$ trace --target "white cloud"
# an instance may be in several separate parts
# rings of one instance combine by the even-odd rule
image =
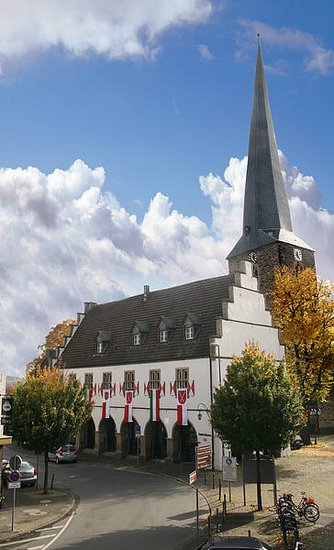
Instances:
[[[207,61],[211,61],[211,60],[215,59],[215,57],[211,52],[208,46],[204,44],[201,44],[197,46],[200,53],[201,58]]]
[[[196,216],[186,216],[174,209],[169,198],[158,192],[153,198],[141,223],[121,206],[113,194],[104,190],[105,176],[103,168],[91,168],[79,159],[67,170],[56,170],[51,174],[44,174],[36,168],[0,169],[0,283],[2,300],[1,304],[0,331],[1,371],[22,376],[25,364],[37,354],[37,349],[51,326],[81,310],[83,301],[105,302],[140,292],[144,284],[149,284],[154,289],[226,273],[227,269],[225,258],[241,234],[243,196],[247,162],[247,157],[241,159],[231,158],[222,178],[212,174],[200,178],[201,191],[212,201],[212,222],[209,227]],[[332,242],[334,237],[334,215],[320,209],[316,183],[312,177],[304,175],[280,153],[284,176],[290,197],[291,212],[296,234],[316,249],[319,275],[329,278],[333,272]]]
[[[299,52],[304,56],[303,60],[305,69],[307,71],[317,72],[323,75],[331,73],[334,67],[334,51],[323,47],[313,35],[301,31],[297,29],[284,27],[276,28],[270,26],[260,21],[243,19],[238,19],[238,23],[242,30],[236,33],[236,39],[240,49],[237,53],[237,57],[242,57],[247,49],[254,46],[254,36],[259,32],[261,36],[261,42],[283,49]],[[276,72],[285,72],[280,64],[271,69]]]
[[[198,24],[206,21],[212,12],[212,4],[210,0],[142,0],[97,0],[93,2],[89,0],[48,0],[42,3],[35,0],[1,0],[0,37],[0,59],[3,61],[43,52],[52,47],[61,47],[72,56],[84,56],[92,54],[101,55],[109,59],[121,59],[137,57],[144,58],[154,57],[159,49],[157,39],[166,29],[183,24]]]

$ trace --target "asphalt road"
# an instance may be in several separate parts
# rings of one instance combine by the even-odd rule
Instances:
[[[79,497],[79,505],[72,520],[61,535],[47,546],[56,549],[93,549],[96,544],[100,550],[116,548],[120,550],[132,548],[152,550],[158,548],[162,550],[172,550],[196,532],[196,505],[195,492],[189,486],[168,478],[112,468],[111,465],[82,460],[75,464],[49,464],[50,476],[54,475],[55,488],[68,487]],[[17,450],[22,458],[26,458],[36,465],[36,457],[27,451]],[[43,465],[39,460],[40,486],[42,482]],[[11,454],[17,451],[12,447]]]

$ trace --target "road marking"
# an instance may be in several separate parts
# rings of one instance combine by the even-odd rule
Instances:
[[[51,546],[62,534],[68,526],[72,520],[76,512],[72,512],[71,516],[69,518],[63,527],[51,541],[46,544],[43,548],[45,550]]]
[[[51,535],[44,535],[37,537],[32,537],[28,539],[17,539],[17,540],[4,543],[2,543],[1,542],[0,547],[3,547],[13,545],[15,544],[20,545],[24,543],[30,542],[36,540],[46,539],[49,538],[54,537],[54,534],[49,534]]]
[[[61,529],[64,526],[62,525],[58,525],[56,526],[52,526],[44,528],[37,529],[36,532],[41,532],[45,531]]]

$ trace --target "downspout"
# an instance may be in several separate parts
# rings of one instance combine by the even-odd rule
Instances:
[[[209,368],[210,382],[210,406],[212,405],[213,399],[213,393],[212,382],[213,378],[212,373],[212,361],[211,354],[210,354],[209,358],[209,362],[210,370]],[[212,426],[211,424],[211,428],[212,448],[212,468],[214,471],[214,467],[215,461],[214,463],[215,453],[215,447],[214,442],[215,444],[214,435],[214,431]]]

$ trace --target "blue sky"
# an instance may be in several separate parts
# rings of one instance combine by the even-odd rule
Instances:
[[[334,7],[333,2],[287,1],[132,0],[114,1],[45,0],[43,10],[35,0],[0,0],[2,18],[0,24],[0,216],[1,246],[0,284],[4,296],[0,348],[3,361],[0,370],[12,374],[23,373],[26,362],[37,354],[37,349],[51,325],[76,314],[84,300],[107,301],[140,291],[144,283],[156,288],[226,272],[225,257],[239,236],[257,44],[256,32],[261,32],[261,44],[278,147],[287,186],[295,232],[316,249],[318,270],[323,277],[332,276],[333,264],[330,243],[334,235],[333,162],[334,125],[333,98],[334,48],[332,26]]]

